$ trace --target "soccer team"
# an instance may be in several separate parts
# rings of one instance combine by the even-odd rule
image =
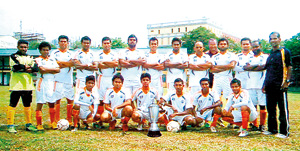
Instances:
[[[189,125],[194,127],[204,125],[210,128],[211,132],[217,132],[216,125],[224,126],[222,120],[229,122],[229,126],[235,125],[241,128],[239,136],[248,136],[248,122],[252,130],[266,132],[264,126],[266,122],[266,96],[263,92],[266,65],[268,56],[261,51],[260,41],[251,41],[248,37],[241,40],[242,53],[236,54],[228,51],[229,43],[226,38],[209,40],[209,50],[205,53],[203,43],[199,41],[195,42],[194,48],[195,54],[189,55],[180,51],[182,44],[180,38],[173,38],[172,43],[173,51],[166,55],[157,53],[158,39],[152,36],[149,41],[150,52],[144,52],[136,49],[137,37],[131,34],[128,38],[128,49],[117,53],[111,52],[111,40],[108,36],[102,39],[103,52],[97,53],[90,50],[91,39],[87,36],[81,38],[82,49],[73,53],[68,48],[69,40],[67,36],[63,35],[58,37],[59,48],[50,53],[51,45],[45,41],[38,46],[41,56],[35,59],[27,54],[28,42],[23,40],[18,40],[18,52],[11,55],[10,64],[12,69],[11,73],[10,88],[11,93],[9,106],[7,111],[8,131],[16,134],[14,119],[15,109],[20,97],[22,97],[26,122],[26,130],[31,131],[44,130],[42,122],[42,106],[48,102],[51,127],[57,130],[57,123],[60,119],[60,99],[67,98],[67,114],[66,118],[71,126],[72,131],[77,131],[81,119],[88,130],[92,122],[94,127],[101,127],[103,122],[108,123],[110,131],[116,128],[117,119],[121,119],[122,131],[128,131],[128,123],[130,119],[138,124],[137,130],[142,130],[150,118],[149,105],[156,102],[160,107],[158,122],[165,125],[170,121],[177,121],[184,130]],[[31,111],[30,106],[32,99],[32,91],[34,87],[31,73],[37,72],[36,93],[36,118],[37,124],[36,129],[31,122]],[[167,69],[167,94],[163,96],[162,73],[163,69]],[[73,68],[76,68],[76,87],[74,93],[73,82]],[[257,121],[258,115],[257,106],[259,106],[259,112],[260,122]],[[121,73],[117,72],[116,67],[121,68]],[[188,69],[188,77],[185,70]],[[207,122],[211,120],[211,125]],[[288,132],[283,135],[288,136]]]

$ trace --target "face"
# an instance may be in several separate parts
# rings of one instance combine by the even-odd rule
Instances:
[[[49,47],[42,47],[42,49],[40,51],[42,57],[45,58],[49,55],[50,50]]]
[[[17,46],[18,50],[23,54],[27,54],[26,53],[28,49],[28,45],[26,44],[21,44]]]
[[[91,44],[89,40],[83,40],[81,44],[82,44],[83,51],[84,50],[89,50],[90,46],[90,44]]]
[[[158,46],[158,41],[156,40],[152,41],[151,40],[149,45],[150,47],[151,52],[152,51],[156,51]]]
[[[149,85],[151,82],[151,81],[148,77],[144,77],[141,81],[141,82],[144,88],[145,87],[149,87]]]
[[[201,85],[202,90],[208,90],[209,88],[209,82],[207,81],[202,81],[200,85]]]
[[[238,85],[238,83],[233,83],[232,85],[231,83],[231,88],[234,94],[238,94],[241,90],[241,86]]]
[[[121,88],[123,84],[122,80],[120,78],[116,78],[115,80],[114,78],[113,85],[116,89],[121,89]]]
[[[251,44],[249,40],[244,40],[243,42],[242,40],[241,46],[243,51],[249,51],[251,48]]]
[[[181,45],[179,41],[175,41],[172,43],[173,51],[175,52],[179,52]]]
[[[135,48],[137,43],[136,38],[132,37],[133,38],[129,38],[128,43],[128,44],[130,48]]]
[[[226,51],[228,49],[228,45],[226,41],[221,41],[218,46],[221,52],[222,51]]]
[[[67,39],[60,39],[58,43],[59,43],[60,50],[61,48],[63,50],[68,48],[68,43]]]
[[[182,92],[184,87],[184,84],[181,82],[175,82],[174,85],[176,92]]]
[[[111,49],[111,42],[108,40],[106,40],[102,42],[102,43],[103,50],[107,50],[106,51]]]
[[[194,47],[194,51],[198,54],[198,53],[202,53],[204,49],[203,44],[201,42],[197,42]]]
[[[278,47],[280,45],[281,39],[277,37],[279,36],[276,34],[272,34],[270,37],[269,41],[273,48],[274,47]]]
[[[252,48],[252,50],[255,55],[260,53],[261,51],[261,45],[260,47],[259,42],[255,42],[251,44]]]
[[[215,40],[211,40],[210,42],[209,40],[209,52],[210,50],[212,54],[213,52],[213,54],[217,52],[218,50],[217,46],[217,42]]]
[[[91,80],[90,80],[86,82],[86,88],[88,91],[92,91],[92,90],[95,85],[95,81]]]

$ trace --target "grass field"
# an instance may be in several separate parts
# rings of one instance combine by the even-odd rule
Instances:
[[[48,107],[45,105],[43,109],[43,120],[45,131],[33,133],[25,131],[24,123],[23,108],[21,101],[17,108],[15,118],[15,124],[19,126],[16,127],[18,134],[11,134],[7,133],[6,120],[6,108],[9,103],[9,94],[8,87],[2,86],[0,89],[0,125],[0,150],[300,150],[300,121],[299,117],[300,113],[300,92],[289,92],[288,96],[289,100],[291,135],[288,139],[280,139],[273,136],[266,136],[258,132],[250,132],[250,135],[244,138],[237,137],[238,133],[235,129],[219,128],[217,129],[221,132],[215,133],[211,133],[209,129],[201,127],[202,128],[192,128],[188,127],[188,130],[175,133],[167,132],[164,127],[161,127],[162,133],[161,137],[155,138],[147,137],[147,130],[140,132],[134,130],[136,126],[130,121],[129,128],[131,129],[124,135],[121,130],[109,131],[108,128],[108,124],[104,124],[105,128],[94,130],[87,130],[81,129],[77,132],[73,133],[70,131],[58,131],[49,129]],[[33,124],[36,125],[35,120],[35,101],[32,102],[32,113]],[[61,109],[66,109],[66,102],[62,101],[63,103]],[[65,111],[62,111],[61,117],[64,118],[66,117]]]

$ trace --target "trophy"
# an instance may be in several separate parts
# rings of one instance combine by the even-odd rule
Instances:
[[[150,121],[151,125],[148,132],[147,136],[152,137],[160,137],[161,135],[160,130],[157,124],[159,112],[159,107],[156,103],[152,103],[149,107],[150,117]]]

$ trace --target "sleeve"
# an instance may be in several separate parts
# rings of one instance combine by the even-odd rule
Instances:
[[[237,59],[237,62],[235,67],[234,70],[240,72],[244,71],[242,63],[241,65],[240,63],[237,55],[235,55]],[[232,60],[233,62],[233,59]]]
[[[25,65],[21,64],[20,63],[18,59],[17,60],[17,55],[16,54],[12,54],[10,57],[10,66],[14,72],[17,71],[24,71],[25,69]]]
[[[233,98],[233,95],[232,94],[228,96],[228,100],[226,105],[224,109],[225,109],[227,112],[233,103],[233,99],[232,101]]]
[[[55,50],[51,52],[50,55],[50,59],[56,60],[54,52],[55,54],[56,51]]]
[[[242,100],[242,101],[231,106],[234,108],[235,108],[247,105],[249,101],[249,93],[248,92],[243,90],[242,94],[241,92]]]
[[[103,102],[103,103],[108,104],[110,104],[111,103],[109,99],[109,96],[110,90],[108,90],[105,92],[105,96]]]

